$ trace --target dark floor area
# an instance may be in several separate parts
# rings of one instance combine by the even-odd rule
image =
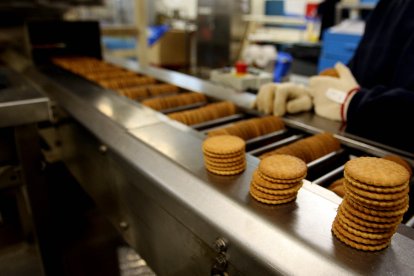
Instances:
[[[86,276],[115,276],[120,275],[118,260],[118,248],[125,245],[115,229],[96,208],[91,200],[61,163],[47,165],[45,172],[47,187],[49,212],[45,213],[49,222],[46,228],[46,245],[43,247],[46,275]],[[0,246],[0,275],[16,276],[27,275],[33,276],[42,275],[39,255],[34,242],[30,238],[12,234],[18,233],[18,229],[12,229],[8,231],[11,226],[3,223],[0,227],[0,240],[5,241]]]

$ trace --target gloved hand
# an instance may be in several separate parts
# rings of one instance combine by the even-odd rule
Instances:
[[[353,94],[359,90],[359,86],[348,67],[343,64],[338,62],[335,66],[335,70],[337,71],[338,77],[324,76],[315,76],[310,78],[309,85],[310,92],[313,97],[313,102],[316,114],[323,117],[333,120],[342,121],[346,121],[346,107],[352,97]]]
[[[296,113],[305,111],[309,111],[312,107],[312,101],[308,90],[304,86],[292,83],[284,83],[278,84],[274,83],[270,83],[264,85],[260,87],[256,100],[253,105],[253,107],[266,114],[272,114],[278,116],[283,116],[286,112],[291,113]]]
[[[273,113],[273,103],[275,95],[276,85],[275,83],[268,83],[261,86],[254,102],[253,103],[252,108],[254,108],[263,113],[267,115]]]

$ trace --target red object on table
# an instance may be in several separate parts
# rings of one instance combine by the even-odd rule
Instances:
[[[317,15],[318,3],[309,3],[306,5],[306,9],[305,13],[307,18],[315,18]]]
[[[240,75],[246,74],[247,72],[247,64],[241,61],[237,61],[235,66],[236,68],[236,73]]]

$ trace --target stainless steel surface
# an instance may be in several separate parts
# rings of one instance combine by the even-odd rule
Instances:
[[[240,175],[228,177],[217,176],[207,172],[204,167],[201,146],[203,134],[149,110],[143,111],[140,105],[114,95],[110,96],[112,92],[95,87],[96,92],[88,93],[90,85],[81,80],[77,81],[63,73],[46,72],[46,77],[33,68],[26,73],[57,100],[79,123],[62,126],[64,159],[74,175],[118,228],[123,228],[119,222],[125,222],[129,227],[121,231],[128,242],[161,274],[185,273],[193,275],[204,275],[209,273],[217,255],[212,246],[217,237],[222,237],[228,241],[229,246],[225,256],[228,263],[227,272],[257,275],[280,274],[311,275],[340,275],[359,274],[366,275],[397,274],[401,275],[410,274],[414,271],[414,240],[405,233],[399,232],[394,235],[390,248],[376,253],[367,253],[351,249],[333,237],[331,227],[339,202],[332,197],[332,193],[306,180],[294,203],[277,206],[267,206],[252,200],[248,193],[251,177],[259,162],[257,158],[248,153],[246,171]],[[118,112],[122,113],[124,108],[130,108],[131,112],[136,112],[136,118],[148,112],[151,119],[143,123],[121,119]],[[156,69],[145,69],[147,72],[158,73],[162,76],[182,83],[186,77]],[[215,90],[217,98],[243,98],[239,102],[246,103],[249,95],[231,92],[218,97],[222,90]],[[103,96],[110,106],[114,106],[112,115],[99,108],[96,101]],[[205,88],[204,82],[197,80],[193,84]],[[310,133],[321,132],[315,126]],[[107,146],[104,152],[99,150],[101,145]]]
[[[50,120],[51,116],[49,103],[49,99],[44,95],[35,90],[25,79],[17,74],[17,73],[5,68],[0,68],[0,74],[5,76],[10,81],[10,87],[0,90],[0,127],[14,126],[43,121]]]

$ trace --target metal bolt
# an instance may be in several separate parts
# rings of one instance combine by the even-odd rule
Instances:
[[[223,266],[227,264],[227,261],[225,255],[221,254],[219,254],[216,258],[217,265],[218,263],[221,266]]]
[[[119,227],[123,230],[127,230],[129,228],[129,224],[125,221],[121,221],[119,224]]]
[[[102,144],[102,145],[99,146],[99,151],[102,153],[106,153],[108,149],[107,146]]]
[[[227,240],[221,237],[218,237],[214,242],[214,249],[218,252],[226,252],[227,248],[228,248],[228,244]]]

